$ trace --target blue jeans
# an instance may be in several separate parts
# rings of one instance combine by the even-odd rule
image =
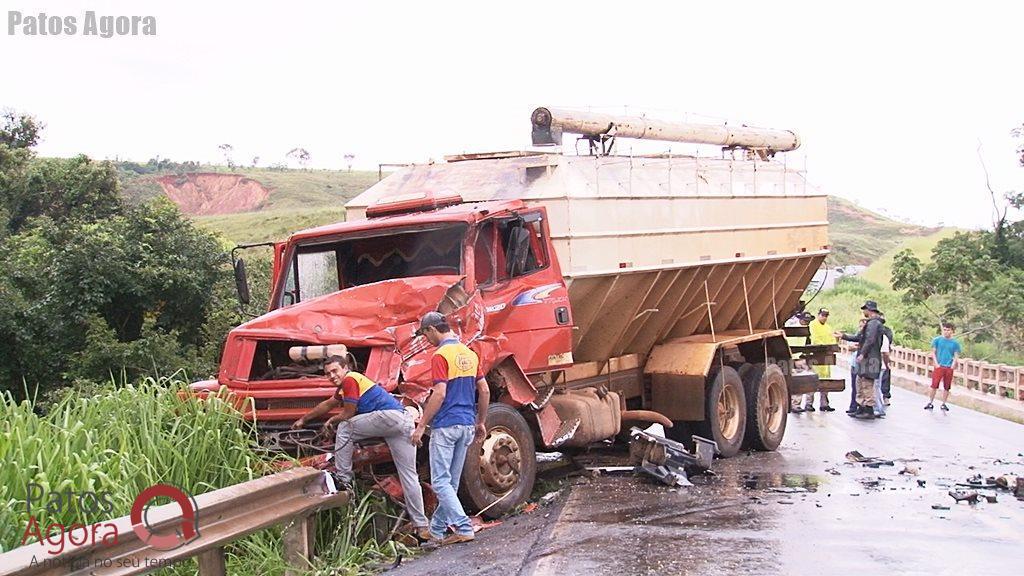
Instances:
[[[432,429],[430,437],[429,448],[431,479],[432,486],[438,500],[438,506],[430,522],[430,534],[437,539],[443,537],[448,526],[452,526],[456,533],[464,535],[471,535],[475,532],[457,496],[457,492],[468,448],[474,439],[475,427],[471,425],[455,425],[447,427]]]
[[[888,371],[889,370],[883,369],[878,378],[876,379],[874,387],[874,393],[875,405],[874,410],[875,414],[884,416],[886,412],[883,398],[882,385]]]

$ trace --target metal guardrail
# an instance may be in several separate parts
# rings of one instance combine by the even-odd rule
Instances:
[[[159,550],[139,538],[134,530],[130,516],[108,521],[117,527],[116,543],[91,542],[80,545],[69,544],[60,553],[52,554],[46,542],[29,544],[0,555],[0,576],[126,576],[145,573],[165,567],[176,561],[197,557],[201,576],[221,576],[226,575],[224,545],[255,532],[287,522],[283,537],[285,558],[295,570],[307,568],[314,546],[315,513],[321,510],[346,505],[349,497],[347,492],[329,493],[323,471],[302,467],[278,473],[196,496],[198,537],[172,550]],[[177,503],[151,507],[146,514],[147,523],[153,533],[171,533],[188,520]]]
[[[954,384],[973,390],[999,397],[1024,401],[1024,366],[1013,366],[1002,364],[993,364],[968,358],[959,358],[954,367]],[[890,359],[894,373],[900,372],[930,379],[934,368],[934,364],[931,352],[902,347],[893,347]],[[853,351],[846,345],[842,345],[844,357]]]

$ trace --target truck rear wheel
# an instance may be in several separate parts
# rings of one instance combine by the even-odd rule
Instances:
[[[496,518],[511,510],[528,499],[532,491],[536,473],[536,460],[533,437],[529,427],[522,415],[512,407],[501,403],[496,403],[489,406],[486,423],[488,432],[483,442],[476,442],[470,446],[463,471],[459,492],[462,502],[475,511],[487,509],[483,515],[489,518]]]
[[[726,458],[736,455],[741,450],[747,423],[747,403],[742,380],[736,370],[729,366],[723,366],[712,377],[707,388],[705,404],[705,420],[692,423],[696,434],[715,441],[718,445],[721,457]]]
[[[787,422],[788,406],[788,394],[786,380],[781,368],[774,364],[757,363],[752,365],[746,363],[739,371],[745,389],[747,412],[746,432],[742,447],[768,451],[775,451],[782,442]]]

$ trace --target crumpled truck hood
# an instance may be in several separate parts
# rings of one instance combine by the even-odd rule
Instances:
[[[394,279],[354,287],[275,310],[241,325],[233,330],[234,335],[300,340],[318,344],[344,343],[350,346],[364,346],[396,343],[395,327],[417,322],[428,311],[435,310],[449,288],[460,280],[460,276],[445,275]]]

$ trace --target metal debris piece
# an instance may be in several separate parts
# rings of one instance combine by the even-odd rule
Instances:
[[[845,455],[847,459],[852,462],[860,463],[868,467],[875,468],[882,466],[894,466],[894,461],[876,457],[865,456],[858,451],[854,450],[849,452]]]
[[[637,427],[632,427],[631,434],[630,453],[640,460],[639,469],[670,486],[692,486],[687,476],[687,472],[702,472],[708,470],[718,449],[717,444],[713,441],[696,436],[692,437],[696,447],[696,454],[691,453],[683,444],[663,437],[651,434]]]
[[[975,504],[978,502],[979,496],[976,491],[951,490],[947,493],[957,502],[966,501],[971,504]]]
[[[935,510],[950,510],[950,507],[945,505],[939,504],[934,504],[930,507]]]
[[[920,472],[919,468],[909,466],[905,466],[899,473],[901,475],[908,475],[917,476]]]
[[[541,497],[539,503],[544,506],[548,505],[556,499],[560,493],[560,491],[553,491],[548,493]]]
[[[584,469],[595,475],[620,475],[631,474],[636,471],[636,467],[632,466],[598,466],[594,467],[588,467]]]
[[[771,492],[784,493],[805,493],[809,491],[806,488],[798,487],[771,487],[767,490]]]
[[[920,487],[925,487],[926,485],[926,480],[920,479],[916,481]]]

